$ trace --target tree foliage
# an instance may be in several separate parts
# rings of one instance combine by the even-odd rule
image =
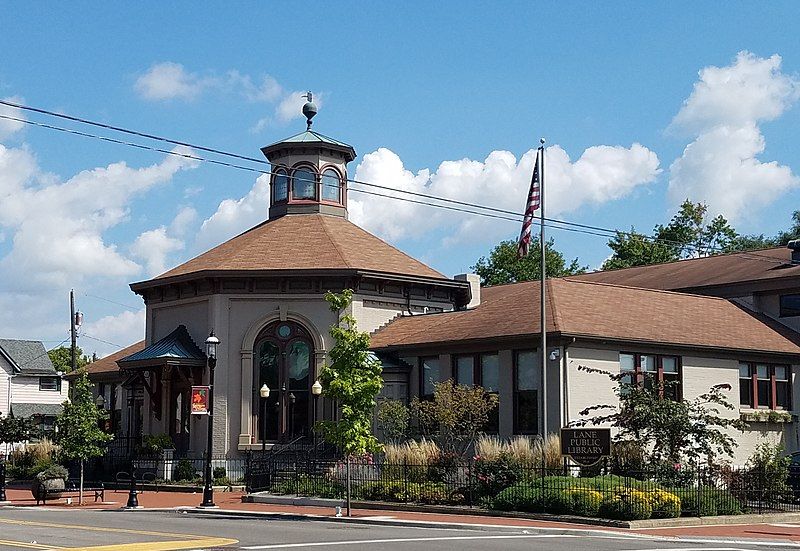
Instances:
[[[630,232],[619,232],[607,243],[614,253],[603,265],[604,270],[675,261],[679,259],[710,255],[727,249],[737,239],[737,234],[724,217],[720,215],[706,222],[708,210],[707,205],[686,200],[667,225],[658,224],[654,228],[652,238],[636,232],[633,227]]]
[[[372,416],[376,404],[375,399],[383,386],[381,362],[369,350],[369,333],[358,331],[355,318],[347,312],[352,300],[352,290],[345,290],[340,294],[328,292],[324,297],[338,318],[338,322],[330,328],[330,333],[336,343],[329,353],[331,362],[325,364],[320,375],[324,395],[338,405],[341,411],[340,421],[320,421],[317,425],[325,440],[337,446],[339,450],[349,455],[361,455],[368,452],[380,452],[381,446],[372,432]]]
[[[12,444],[25,442],[33,438],[37,435],[37,431],[34,425],[29,419],[17,418],[7,415],[4,417],[0,418],[0,444]]]
[[[587,408],[580,412],[584,418],[574,422],[574,426],[607,425],[617,428],[615,440],[619,442],[634,441],[650,452],[650,461],[654,464],[668,463],[676,464],[686,460],[696,463],[702,460],[710,461],[718,456],[731,457],[738,441],[730,434],[731,429],[743,431],[748,427],[738,416],[725,416],[724,411],[735,412],[734,406],[725,395],[732,388],[726,384],[714,385],[705,393],[691,400],[666,398],[665,385],[636,383],[625,379],[624,375],[579,365],[578,370],[606,376],[615,384],[614,391],[619,400],[618,405],[598,404]]]
[[[71,354],[71,347],[61,346],[50,350],[47,353],[56,370],[64,373],[68,373],[72,371]],[[76,362],[77,370],[85,366],[89,363],[89,357],[84,355],[82,349],[76,346]]]
[[[538,239],[533,239],[530,248],[530,253],[522,258],[517,257],[518,243],[513,240],[502,241],[491,250],[488,257],[481,257],[471,269],[480,276],[482,285],[496,285],[541,279],[541,251]],[[545,254],[547,277],[561,277],[586,272],[586,267],[580,265],[577,257],[567,264],[563,254],[555,248],[554,242],[551,238],[546,244],[546,250]]]
[[[488,394],[481,386],[461,385],[455,383],[451,378],[442,382],[434,383],[434,391],[433,400],[422,400],[418,397],[414,397],[410,405],[411,416],[422,436],[434,440],[443,451],[460,455],[469,449],[488,422],[490,413],[498,407],[498,398],[496,394]]]
[[[92,394],[92,385],[86,373],[74,380],[72,388],[72,399],[63,403],[63,411],[56,420],[57,432],[56,437],[61,449],[62,456],[67,459],[79,460],[81,466],[80,487],[80,503],[83,498],[83,474],[85,461],[103,455],[105,451],[106,444],[113,439],[113,435],[108,434],[99,427],[108,415],[104,411],[96,406]]]

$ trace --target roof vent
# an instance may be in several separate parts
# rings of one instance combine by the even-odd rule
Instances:
[[[791,260],[793,264],[800,264],[800,239],[795,239],[797,240],[792,240],[788,242],[787,247],[792,251],[791,256]]]

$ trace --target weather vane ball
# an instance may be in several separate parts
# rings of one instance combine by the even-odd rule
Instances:
[[[307,118],[307,130],[310,130],[312,123],[312,119],[317,113],[317,108],[313,101],[312,91],[308,91],[307,93],[303,95],[308,101],[303,105],[302,110],[303,115]]]

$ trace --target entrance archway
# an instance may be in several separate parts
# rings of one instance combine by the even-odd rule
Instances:
[[[278,321],[270,324],[261,331],[255,342],[253,354],[254,377],[253,394],[253,413],[257,420],[258,440],[276,441],[289,439],[310,434],[311,407],[310,392],[314,370],[314,351],[313,340],[307,331],[300,325],[291,321]],[[264,400],[260,397],[259,390],[265,382],[270,389],[270,394],[265,407]]]

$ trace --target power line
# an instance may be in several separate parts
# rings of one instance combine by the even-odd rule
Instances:
[[[522,214],[510,210],[476,204],[372,183],[353,179],[346,179],[347,182],[457,205],[489,212],[482,212],[420,201],[353,188],[349,188],[351,191],[454,211],[517,222],[521,222]],[[264,170],[145,145],[43,123],[6,115],[0,115],[0,119],[4,119],[117,144],[227,167],[259,174],[272,175],[279,173],[269,170]],[[721,247],[708,247],[704,249],[695,245],[681,243],[634,232],[630,232],[545,217],[546,227],[608,238],[618,235],[624,235],[641,238],[650,242],[679,247],[683,250],[726,252]],[[231,153],[216,149],[171,139],[49,111],[0,99],[0,104],[116,131],[187,147],[262,164],[269,164],[264,160]],[[784,262],[774,258],[747,251],[746,256],[779,264]],[[488,214],[492,212],[506,216],[499,216]]]
[[[83,332],[82,336],[90,339],[96,341],[114,346],[120,349],[124,347],[115,343],[111,342],[91,336],[84,333]]]
[[[124,308],[137,311],[141,310],[144,307],[136,307],[128,305],[109,299],[88,293],[84,293],[84,296],[93,298],[97,299],[113,304],[124,307]]]

